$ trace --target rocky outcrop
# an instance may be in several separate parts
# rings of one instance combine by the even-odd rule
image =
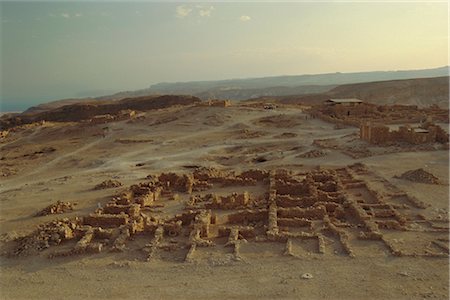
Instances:
[[[37,113],[25,113],[13,116],[9,118],[0,118],[0,126],[3,130],[17,126],[45,120],[45,121],[68,122],[76,122],[84,120],[88,120],[101,115],[122,116],[124,111],[145,111],[165,108],[177,105],[192,105],[201,101],[199,98],[190,96],[164,95],[165,96],[149,96],[133,98],[127,98],[116,101],[100,101],[84,102],[67,105],[46,111]]]

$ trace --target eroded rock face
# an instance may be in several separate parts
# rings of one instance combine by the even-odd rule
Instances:
[[[411,170],[407,171],[399,176],[395,177],[398,178],[414,182],[424,183],[431,184],[440,184],[439,178],[438,178],[432,174],[420,168],[420,169]]]

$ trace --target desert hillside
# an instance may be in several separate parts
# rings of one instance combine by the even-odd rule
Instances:
[[[259,100],[269,101],[274,100],[286,104],[297,104],[301,103],[309,105],[319,104],[330,98],[357,98],[369,103],[384,105],[388,104],[415,105],[422,107],[427,107],[432,105],[436,105],[442,108],[447,108],[449,101],[449,77],[424,78],[400,80],[373,82],[343,85],[336,87],[325,93],[321,93],[305,95],[296,95],[277,97],[265,97]]]
[[[380,104],[392,104],[415,105],[422,107],[433,105],[437,105],[444,108],[448,107],[449,101],[449,77],[424,78],[375,82],[342,85],[335,88],[326,93],[328,95],[333,98],[357,98],[371,103]]]

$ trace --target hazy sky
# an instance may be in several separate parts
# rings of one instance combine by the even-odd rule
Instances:
[[[37,103],[55,99],[105,94],[123,90],[140,89],[161,81],[207,80],[312,73],[382,70],[417,69],[448,65],[448,2],[428,2],[402,2],[404,3],[374,2],[315,3],[311,2],[287,3],[198,3],[102,2],[1,2],[1,100],[3,104]]]

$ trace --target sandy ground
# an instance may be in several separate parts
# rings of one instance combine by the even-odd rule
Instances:
[[[60,124],[47,124],[12,133],[0,144],[2,157],[1,170],[5,175],[0,182],[0,233],[4,241],[32,231],[36,225],[57,218],[53,216],[32,217],[37,211],[58,200],[77,202],[76,211],[62,215],[69,217],[86,214],[93,211],[99,203],[106,203],[114,190],[92,190],[95,185],[106,179],[116,179],[127,185],[137,183],[148,175],[166,171],[185,172],[193,166],[209,166],[237,171],[253,168],[271,169],[281,167],[298,168],[317,165],[329,167],[344,166],[358,162],[366,164],[371,172],[430,205],[423,214],[431,216],[448,215],[448,151],[401,152],[355,159],[336,149],[321,149],[312,144],[315,139],[340,138],[359,132],[357,128],[335,129],[333,124],[310,118],[298,108],[280,108],[273,110],[237,107],[174,107],[168,109],[148,112],[134,120],[94,125],[72,123]],[[146,299],[243,299],[303,298],[310,299],[448,299],[448,258],[397,257],[387,254],[379,255],[363,251],[354,258],[332,254],[318,255],[302,252],[296,258],[283,256],[283,245],[262,244],[244,246],[242,262],[231,261],[226,253],[204,253],[192,264],[171,260],[143,261],[137,249],[118,254],[106,253],[48,260],[44,255],[15,258],[1,257],[1,299],[96,299],[100,298],[121,299],[125,298]],[[423,168],[438,177],[443,184],[437,185],[414,183],[392,177],[415,168]],[[312,150],[322,150],[324,156],[302,159],[301,155]],[[301,279],[303,273],[312,273],[313,279]],[[53,147],[54,151],[42,150],[46,147]]]

